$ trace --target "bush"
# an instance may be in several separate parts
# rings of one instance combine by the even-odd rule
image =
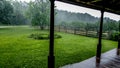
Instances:
[[[39,40],[43,40],[46,39],[46,40],[50,38],[49,34],[45,34],[41,33],[43,34],[37,33],[33,34],[32,34],[28,37],[31,38]],[[62,38],[60,35],[56,34],[54,36],[55,40],[57,38]]]
[[[87,34],[87,37],[91,37],[96,38],[99,37],[93,34]]]
[[[109,37],[109,39],[114,41],[118,41],[118,39],[120,32],[112,32]]]
[[[99,38],[97,37],[100,37],[95,34],[87,34],[87,37]],[[106,39],[106,35],[104,34],[102,34],[102,38],[105,39]]]

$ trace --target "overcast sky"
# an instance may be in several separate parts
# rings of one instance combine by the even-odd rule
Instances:
[[[78,6],[65,3],[56,1],[55,4],[57,7],[56,8],[60,10],[65,10],[70,12],[83,13],[87,13],[91,15],[96,17],[100,17],[100,11],[91,9]],[[120,15],[115,14],[106,12],[104,13],[105,15],[103,16],[108,17],[112,19],[117,20],[117,21],[120,20]],[[23,1],[29,2],[31,0],[20,0]],[[34,0],[32,0],[32,1],[33,1]]]

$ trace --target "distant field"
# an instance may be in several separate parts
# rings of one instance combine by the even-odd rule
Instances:
[[[34,29],[33,27],[23,26],[16,26],[12,27],[4,26],[0,26],[0,68],[47,68],[47,58],[48,54],[49,40],[37,40],[30,38],[28,38],[29,35],[33,33],[49,33],[46,30],[42,31],[38,29]],[[57,68],[64,65],[73,63],[82,61],[93,56],[95,56],[96,52],[96,47],[98,39],[94,38],[90,38],[88,37],[71,34],[64,33],[60,32],[62,33],[55,32],[58,34],[62,36],[62,37],[63,38],[55,39],[55,48],[56,64],[56,68]],[[108,40],[103,40],[103,45],[102,52],[104,52],[114,48],[117,47],[117,42]]]

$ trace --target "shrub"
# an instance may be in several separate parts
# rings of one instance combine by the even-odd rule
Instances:
[[[87,34],[87,37],[90,37],[97,38],[97,36],[93,34]]]
[[[114,41],[118,41],[118,39],[120,32],[113,32],[109,35],[109,39]]]
[[[90,37],[97,38],[100,37],[95,34],[88,34],[87,37]],[[104,34],[102,34],[102,38],[106,39],[106,35]]]
[[[45,34],[41,33],[42,34],[38,33],[33,33],[35,34],[32,34],[28,37],[31,38],[39,40],[49,39],[50,38],[49,34]],[[54,36],[55,40],[57,38],[62,38],[60,35],[56,34]]]

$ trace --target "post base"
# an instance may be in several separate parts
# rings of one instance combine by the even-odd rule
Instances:
[[[120,55],[120,49],[117,49],[117,55]]]
[[[48,56],[48,68],[55,68],[55,57],[53,56]]]
[[[96,67],[99,67],[100,65],[100,58],[96,57]]]

